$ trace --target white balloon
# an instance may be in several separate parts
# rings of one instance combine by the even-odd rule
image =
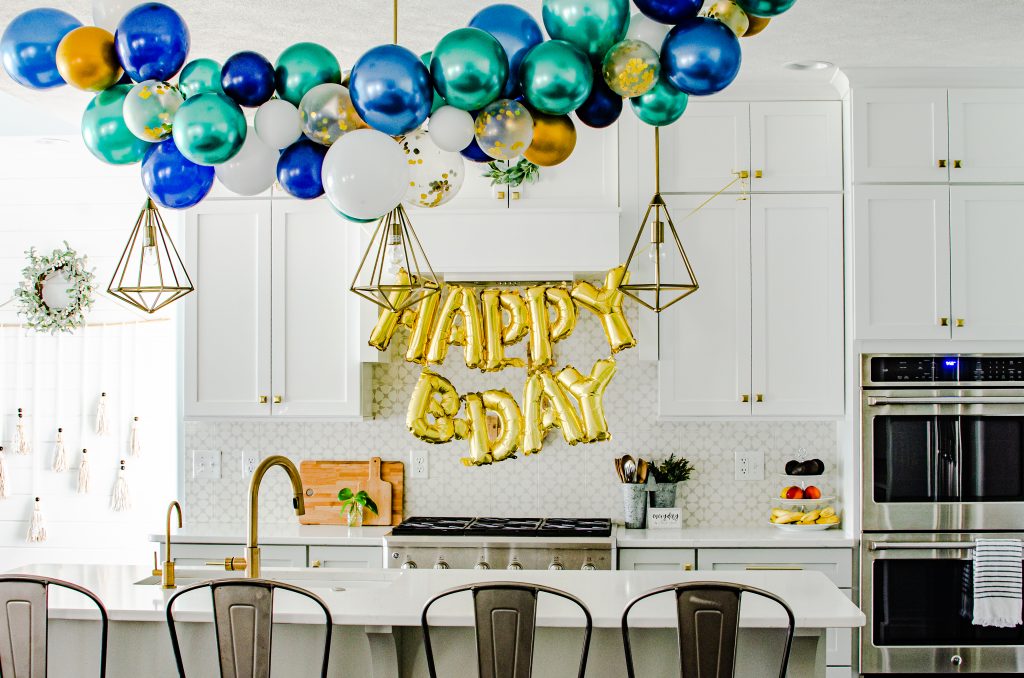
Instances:
[[[279,150],[286,148],[298,140],[302,134],[302,129],[298,109],[291,103],[282,99],[271,99],[257,109],[254,120],[255,131],[264,142],[272,148]]]
[[[452,152],[458,152],[468,147],[473,140],[475,130],[473,117],[469,112],[450,106],[446,105],[437,109],[429,118],[428,131],[434,143],[442,150]]]
[[[94,24],[99,27],[107,30],[112,33],[116,32],[117,27],[121,20],[128,11],[140,4],[139,0],[93,0],[93,16]]]
[[[345,134],[330,147],[323,162],[322,177],[326,195],[334,207],[350,217],[357,219],[372,219],[381,217],[399,205],[409,187],[410,177],[409,166],[401,146],[391,137],[379,131],[362,128]]]
[[[243,145],[239,152],[230,160],[215,167],[216,178],[227,188],[238,195],[249,196],[256,195],[269,189],[275,181],[279,153],[268,145],[256,134],[254,129],[250,127]]]
[[[409,187],[403,200],[407,204],[425,208],[434,208],[445,204],[454,198],[461,188],[465,177],[465,164],[462,156],[456,152],[443,151],[433,141],[429,133],[421,129],[405,136],[400,143],[409,169]]]
[[[632,15],[625,39],[638,40],[644,42],[651,46],[654,50],[660,54],[665,39],[672,26],[657,22],[642,13],[638,12]]]

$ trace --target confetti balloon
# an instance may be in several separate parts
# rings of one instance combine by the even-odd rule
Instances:
[[[324,194],[323,173],[323,164],[327,151],[326,147],[303,138],[287,148],[280,156],[277,165],[277,179],[287,193],[301,199],[314,199]]]
[[[264,142],[253,129],[249,127],[242,149],[230,160],[215,167],[215,174],[220,183],[234,193],[245,196],[253,196],[270,189],[276,179],[279,153]]]
[[[475,122],[471,113],[451,106],[442,106],[430,116],[428,127],[429,132],[436,145],[443,150],[455,152],[461,151],[474,139],[475,129]]]
[[[160,143],[149,145],[142,163],[142,183],[148,194],[161,206],[172,209],[186,209],[199,203],[211,190],[215,177],[215,169],[194,163],[183,156],[171,139]]]
[[[227,59],[222,69],[221,83],[225,94],[241,106],[248,107],[257,107],[270,99],[275,93],[275,71],[271,63],[263,55],[250,51],[245,51],[234,54]]]
[[[319,85],[329,83],[341,84],[341,69],[339,61],[327,48],[313,42],[302,42],[288,47],[277,60],[275,67],[276,91],[281,98],[297,106],[308,91]]]
[[[651,89],[657,81],[660,71],[659,57],[652,47],[643,42],[634,40],[623,40],[611,48],[605,56],[602,66],[603,79],[611,90],[622,97],[634,97],[643,94]]]
[[[643,95],[629,100],[633,111],[641,121],[649,125],[658,127],[668,125],[679,119],[685,111],[688,103],[688,95],[677,89],[662,76],[653,88]]]
[[[409,187],[403,200],[407,204],[424,208],[431,208],[443,205],[456,196],[462,185],[465,177],[465,164],[461,155],[457,152],[444,151],[437,146],[426,131],[419,130],[407,136],[400,142],[409,170]]]
[[[201,58],[189,62],[183,67],[179,77],[178,89],[186,99],[205,92],[225,94],[221,83],[222,75],[222,67],[218,62],[207,58]]]
[[[471,19],[469,26],[486,32],[498,40],[506,54],[509,66],[509,74],[501,95],[506,98],[514,98],[519,92],[518,72],[523,59],[528,51],[543,41],[543,35],[539,24],[527,11],[510,4],[495,4],[484,8]]]
[[[570,157],[576,145],[577,136],[574,124],[568,115],[560,116],[552,116],[539,113],[534,116],[534,126],[532,143],[524,154],[525,159],[539,166],[549,167],[560,164]]]
[[[135,83],[150,79],[167,81],[182,68],[186,60],[190,45],[190,35],[184,20],[175,10],[161,3],[150,2],[138,5],[125,14],[118,25],[115,35],[115,43],[121,64],[128,75]]]
[[[203,93],[187,100],[180,106],[174,118],[172,133],[175,144],[186,158],[200,165],[216,165],[230,160],[242,147],[247,129],[245,117],[238,105],[226,96],[213,93]]]
[[[543,0],[542,16],[544,25],[552,39],[563,40],[574,45],[595,61],[599,61],[612,46],[623,39],[628,26],[630,5],[629,0]]]
[[[663,76],[677,89],[689,94],[701,96],[713,94],[727,87],[738,75],[742,59],[740,44],[733,30],[721,22],[710,18],[696,17],[684,21],[671,29],[663,47],[661,56]]]
[[[60,43],[67,34],[82,25],[76,18],[58,9],[39,8],[26,11],[14,18],[6,28],[0,38],[0,59],[7,74],[22,86],[37,89],[46,89],[66,84],[57,67],[56,55]]]
[[[642,13],[637,12],[632,15],[626,35],[626,39],[645,42],[660,54],[664,40],[671,26],[657,22]]]
[[[173,87],[167,83],[153,80],[147,80],[132,87],[124,103],[124,116],[127,126],[135,136],[144,141],[151,142],[162,141],[171,136],[174,116],[184,100],[181,94]]]
[[[677,24],[686,19],[696,17],[703,4],[703,0],[634,0],[635,5],[645,15],[655,21],[665,24]]]
[[[594,77],[588,57],[575,46],[561,40],[552,40],[540,44],[529,52],[524,59],[520,72],[520,82],[527,101],[533,109],[553,115],[567,114],[580,106],[590,94]]]
[[[292,103],[279,99],[273,99],[258,107],[254,120],[254,130],[268,146],[280,150],[286,148],[296,142],[303,135],[302,126],[298,109]]]
[[[448,104],[464,110],[477,110],[492,102],[501,94],[509,75],[509,62],[503,47],[492,35],[476,28],[462,28],[451,32],[442,38],[433,51],[430,66],[430,73],[436,89]]]
[[[430,114],[434,94],[428,70],[414,53],[399,45],[381,45],[366,52],[354,65],[351,73],[349,88],[352,103],[361,118],[371,127],[392,136],[402,135],[418,128]]]
[[[743,10],[749,14],[761,17],[773,17],[788,11],[795,4],[796,0],[736,0]]]
[[[713,19],[720,21],[729,27],[737,37],[742,37],[749,28],[749,20],[748,16],[736,3],[731,0],[718,0],[701,11],[700,16]]]
[[[310,140],[328,147],[348,132],[358,129],[364,129],[368,126],[360,117],[354,106],[348,89],[340,84],[329,83],[316,86],[303,97],[299,107],[299,117],[303,132]]]
[[[609,88],[602,77],[595,77],[591,93],[587,100],[574,112],[580,121],[586,125],[595,128],[605,128],[616,122],[620,116],[623,108],[623,99]]]
[[[123,74],[114,45],[114,36],[106,30],[92,26],[84,26],[73,30],[62,39],[57,49],[56,60],[58,70],[65,81],[78,89],[95,92],[104,90],[117,83]]]
[[[480,148],[490,157],[499,160],[510,160],[521,156],[531,143],[533,136],[533,118],[527,108],[515,100],[500,99],[486,107],[477,115],[475,122],[475,138]]]
[[[96,95],[86,108],[82,120],[82,135],[86,146],[94,156],[106,163],[120,165],[137,163],[142,159],[149,145],[132,134],[124,119],[123,110],[125,100],[131,89],[131,85],[116,85]]]

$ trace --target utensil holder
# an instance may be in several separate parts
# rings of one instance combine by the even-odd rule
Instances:
[[[641,484],[628,484],[621,484],[623,492],[625,527],[631,529],[644,529],[646,525],[646,518],[649,496],[649,487]]]

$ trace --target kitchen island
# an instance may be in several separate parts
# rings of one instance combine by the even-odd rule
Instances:
[[[321,596],[331,610],[334,627],[330,676],[365,675],[380,678],[419,678],[427,675],[419,623],[423,603],[441,590],[475,581],[514,580],[553,586],[578,596],[589,606],[596,626],[587,675],[596,678],[620,678],[626,674],[619,628],[621,612],[628,601],[642,592],[668,583],[714,579],[760,587],[783,597],[795,611],[797,629],[789,675],[795,678],[824,677],[824,635],[827,628],[855,628],[864,624],[864,615],[822,574],[815,572],[687,572],[403,570],[265,569],[263,576],[303,586]],[[176,676],[165,620],[165,604],[174,591],[164,591],[146,568],[129,566],[37,565],[19,571],[66,579],[91,589],[106,603],[111,621],[108,677],[133,678],[142,670],[155,678]],[[89,676],[96,665],[98,634],[95,613],[76,595],[54,590],[50,602],[51,676]],[[275,608],[275,667],[291,676],[316,676],[323,631],[315,626],[324,616],[308,602],[280,593]],[[535,675],[539,678],[570,676],[581,636],[582,617],[572,605],[544,596],[539,604]],[[639,675],[660,676],[673,674],[676,660],[675,615],[670,595],[638,605],[631,616]],[[781,651],[782,612],[770,602],[747,596],[742,609],[739,676],[762,677]],[[469,595],[436,604],[431,613],[440,676],[465,673],[467,657],[475,656]],[[175,606],[189,676],[215,676],[216,666],[208,593],[183,597]],[[227,575],[214,568],[179,569],[179,585]]]

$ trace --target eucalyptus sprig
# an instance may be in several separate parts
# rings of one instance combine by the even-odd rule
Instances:
[[[351,489],[346,487],[339,492],[338,498],[341,502],[341,515],[351,517],[362,512],[364,508],[378,516],[378,509],[375,503],[365,491],[361,491],[354,493]]]
[[[676,458],[673,453],[668,458],[661,461],[654,469],[654,474],[657,482],[664,483],[674,483],[683,482],[689,480],[694,468],[688,459],[682,457]]]
[[[540,177],[540,167],[522,157],[517,163],[504,169],[498,166],[497,162],[488,163],[489,170],[481,176],[491,179],[491,186],[502,184],[514,188],[526,183],[536,183]]]

